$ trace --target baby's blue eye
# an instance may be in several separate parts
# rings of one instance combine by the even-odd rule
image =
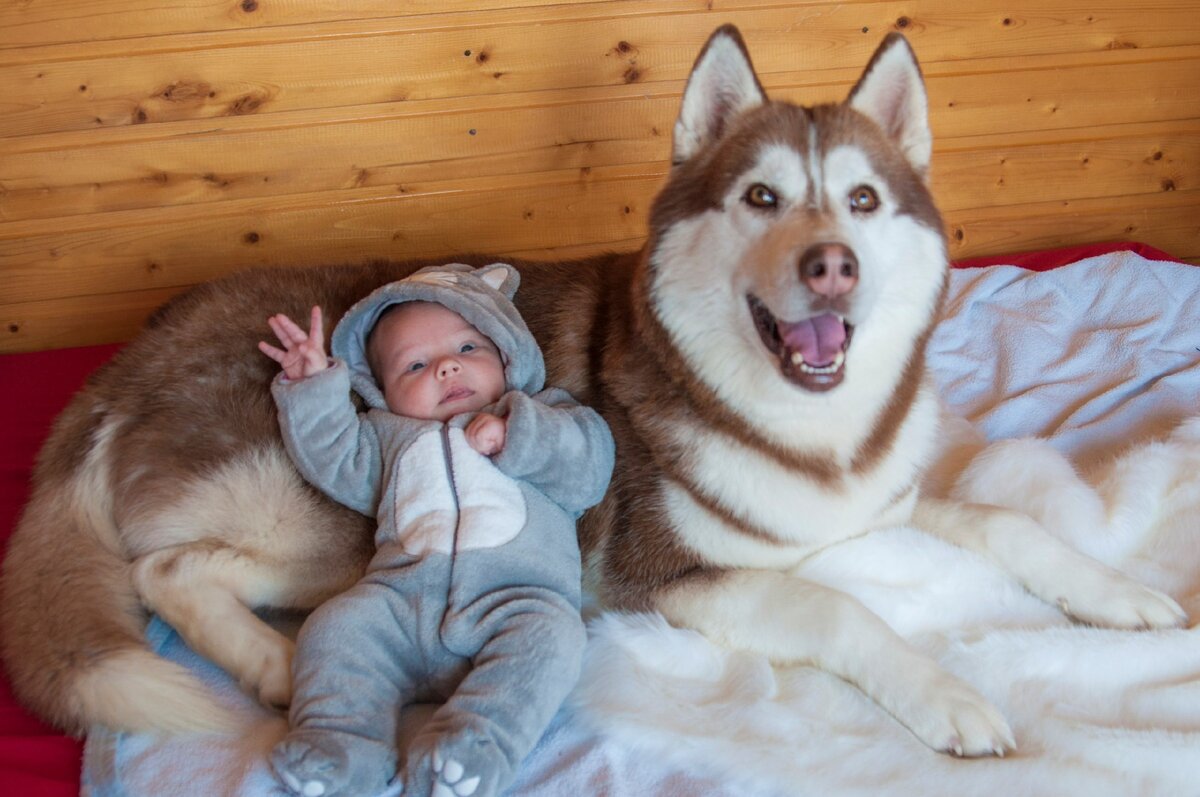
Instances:
[[[460,348],[460,353],[467,353],[474,350],[476,348],[475,344],[471,343],[464,343]]]
[[[424,368],[425,364],[421,362],[415,362],[410,364],[406,370],[409,372],[415,372],[420,370]]]

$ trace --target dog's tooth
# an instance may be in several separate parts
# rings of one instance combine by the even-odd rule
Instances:
[[[798,366],[803,366],[805,363],[802,353],[798,351],[792,352],[791,359],[791,364]]]
[[[843,351],[838,351],[835,357],[833,365],[835,369],[840,367],[844,364],[845,360],[845,355]]]

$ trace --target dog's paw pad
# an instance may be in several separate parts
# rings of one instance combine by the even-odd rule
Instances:
[[[435,752],[433,764],[435,772],[440,776],[434,786],[433,797],[469,797],[475,793],[481,781],[479,776],[464,778],[465,770],[462,764],[452,758],[443,760],[439,753]]]

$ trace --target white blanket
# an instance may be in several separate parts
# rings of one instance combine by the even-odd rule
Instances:
[[[805,577],[847,588],[906,637],[984,693],[1005,713],[1017,737],[1018,753],[1003,760],[962,761],[933,753],[853,687],[811,667],[774,670],[761,658],[720,650],[695,634],[670,628],[653,615],[603,615],[593,622],[583,682],[528,760],[510,794],[534,797],[888,794],[905,795],[1178,795],[1200,793],[1200,630],[1128,633],[1075,626],[1024,592],[989,563],[910,528],[888,530],[824,551],[801,567]],[[931,489],[954,488],[967,497],[1024,508],[1073,545],[1176,597],[1196,619],[1200,614],[1200,424],[1186,426],[1165,442],[1148,444],[1200,410],[1200,269],[1119,253],[1039,274],[1003,267],[954,272],[947,312],[931,343],[930,360],[949,406],[993,440],[1036,435],[1050,440],[992,444],[960,475],[961,466],[984,445],[967,433],[947,437],[948,456]],[[247,718],[242,738],[162,740],[97,730],[88,738],[84,794],[109,796],[277,794],[263,755],[284,730],[283,720],[245,699],[219,670],[192,654],[167,627],[154,622],[149,639],[164,655],[189,664]],[[1074,476],[1063,455],[1086,471],[1087,483]]]

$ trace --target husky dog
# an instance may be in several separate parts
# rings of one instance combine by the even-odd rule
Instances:
[[[550,379],[605,414],[617,441],[617,471],[605,501],[580,522],[581,544],[610,606],[653,610],[722,644],[759,653],[782,665],[817,665],[855,684],[932,749],[963,756],[1001,755],[1015,746],[1005,719],[976,691],[916,651],[853,597],[789,573],[821,548],[905,522],[993,558],[1033,593],[1082,621],[1120,628],[1176,627],[1185,617],[1175,602],[1064,546],[1026,516],[996,508],[923,499],[917,487],[933,453],[940,410],[925,369],[925,350],[947,282],[947,256],[940,217],[927,184],[931,145],[924,83],[909,44],[897,34],[885,39],[844,104],[809,107],[767,101],[737,29],[726,25],[712,34],[689,78],[674,131],[672,172],[652,208],[648,241],[642,252],[571,263],[520,264],[523,280],[517,303],[545,352]],[[164,307],[141,335],[95,376],[60,418],[39,460],[33,497],[13,538],[3,574],[3,653],[19,697],[59,726],[79,733],[95,722],[125,728],[214,728],[225,719],[184,671],[148,652],[141,639],[145,609],[155,612],[267,704],[288,701],[291,644],[250,611],[266,607],[310,608],[357,579],[372,548],[368,521],[322,498],[299,479],[282,449],[268,387],[275,365],[254,352],[269,310],[301,316],[315,300],[335,319],[356,298],[425,264],[402,264],[246,273],[200,287]]]

